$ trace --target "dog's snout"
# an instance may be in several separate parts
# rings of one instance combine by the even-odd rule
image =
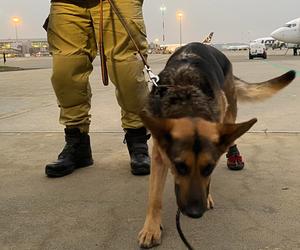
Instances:
[[[187,207],[183,213],[189,217],[197,219],[195,218],[201,218],[206,210],[207,209],[205,209],[201,206],[197,205],[199,206],[191,206]]]
[[[191,218],[201,218],[207,209],[207,206],[204,205],[201,200],[191,200],[183,207],[182,211],[183,209],[182,213]]]
[[[207,199],[205,195],[201,192],[197,192],[193,191],[189,192],[186,196],[183,196],[179,185],[175,184],[175,190],[177,201],[178,206],[182,213],[187,216],[191,218],[201,218],[207,209]]]

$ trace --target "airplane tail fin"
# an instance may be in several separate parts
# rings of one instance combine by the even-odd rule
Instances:
[[[202,41],[203,44],[207,44],[211,43],[214,33],[215,32],[210,32],[208,36]]]
[[[276,78],[271,79],[267,81],[258,83],[249,83],[240,79],[236,77],[234,77],[235,84],[236,88],[237,96],[238,101],[245,102],[250,102],[261,101],[271,97],[279,91],[285,87],[295,79],[296,73],[294,70],[292,70]]]

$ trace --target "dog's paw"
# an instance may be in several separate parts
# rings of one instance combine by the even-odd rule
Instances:
[[[211,194],[209,194],[207,200],[207,209],[213,209],[214,207],[214,202],[212,198]]]
[[[152,225],[148,226],[144,226],[144,227],[140,232],[138,236],[138,238],[139,246],[142,248],[151,248],[161,244],[162,227],[159,225]]]

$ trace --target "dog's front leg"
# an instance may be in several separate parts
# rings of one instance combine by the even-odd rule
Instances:
[[[167,174],[168,170],[168,166],[165,164],[161,154],[158,148],[157,142],[154,140],[152,155],[151,168],[150,183],[149,188],[149,196],[147,213],[146,218],[143,229],[139,233],[138,239],[140,247],[146,248],[150,248],[160,244],[161,242],[161,218],[162,200],[162,196]]]
[[[208,190],[207,193],[208,191],[207,204],[207,209],[210,210],[208,209],[213,209],[214,207],[214,202],[210,192],[211,183],[210,182],[208,186]]]
[[[214,202],[212,198],[211,194],[208,194],[207,203],[207,209],[213,209],[214,207]]]

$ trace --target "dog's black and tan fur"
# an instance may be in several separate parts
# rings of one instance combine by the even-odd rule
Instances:
[[[235,124],[237,112],[237,100],[248,101],[262,100],[269,97],[290,83],[295,77],[295,72],[291,71],[277,78],[265,82],[254,84],[249,84],[233,76],[231,63],[224,54],[212,47],[198,43],[191,43],[181,48],[172,55],[165,68],[159,75],[160,79],[158,88],[154,87],[149,95],[148,102],[144,111],[141,115],[144,122],[153,135],[153,146],[148,209],[145,224],[139,235],[139,246],[149,248],[161,243],[161,219],[162,195],[168,169],[170,168],[174,176],[175,182],[175,190],[178,206],[182,213],[193,218],[200,218],[206,210],[213,207],[213,201],[209,192],[211,175],[219,159],[235,141],[239,137],[251,128],[257,120],[253,119],[243,123]]]

